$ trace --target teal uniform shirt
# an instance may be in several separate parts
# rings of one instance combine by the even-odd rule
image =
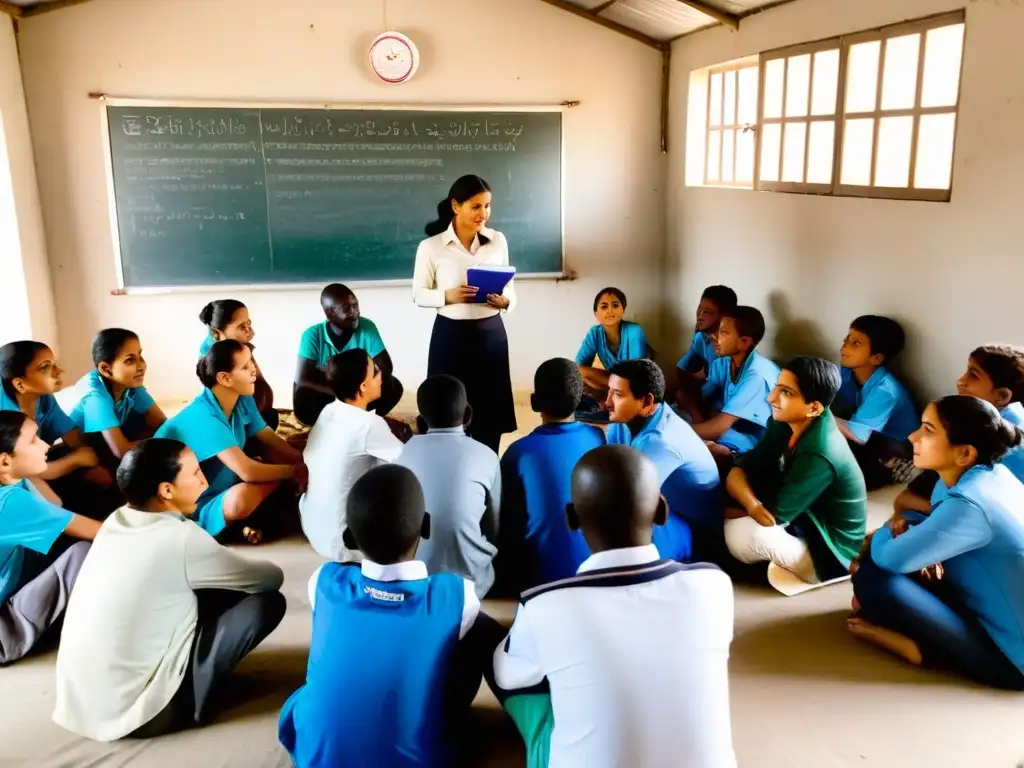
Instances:
[[[375,323],[367,318],[362,317],[348,342],[340,350],[335,344],[328,330],[328,324],[326,320],[309,328],[303,333],[299,347],[299,357],[313,361],[322,371],[332,357],[342,352],[361,348],[372,358],[385,351],[386,348]]]
[[[59,405],[53,395],[42,395],[37,400],[35,416],[34,420],[38,427],[38,433],[41,439],[48,443],[52,444],[74,429],[75,425]],[[20,411],[18,404],[7,393],[4,389],[0,388],[0,411]]]
[[[72,520],[72,513],[47,501],[27,479],[16,483],[0,486],[0,605],[27,582],[32,575],[25,573],[27,549],[45,555]]]
[[[577,365],[592,366],[596,356],[605,370],[610,370],[616,363],[646,357],[648,344],[644,330],[639,324],[622,320],[620,331],[620,343],[618,349],[613,352],[608,342],[608,336],[603,326],[595,325],[589,331],[583,341],[576,357]]]
[[[155,402],[144,387],[127,389],[117,401],[114,400],[102,377],[96,369],[81,378],[75,387],[80,397],[68,415],[76,427],[86,434],[96,433],[116,427],[124,427],[135,415],[143,415],[154,406]]]
[[[717,442],[727,447],[734,453],[743,453],[752,448],[763,436],[772,412],[767,400],[779,377],[780,369],[775,363],[761,355],[756,350],[751,352],[734,381],[731,374],[731,357],[718,358],[710,366],[707,380],[702,387],[702,394],[705,400],[712,400],[718,397],[722,403],[721,412],[737,417],[734,426],[725,432]]]

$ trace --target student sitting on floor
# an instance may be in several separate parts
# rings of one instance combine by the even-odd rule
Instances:
[[[582,410],[586,412],[595,412],[603,408],[607,396],[609,372],[617,362],[648,357],[648,342],[642,327],[638,323],[622,320],[627,304],[626,295],[619,288],[609,287],[600,291],[594,301],[594,314],[599,324],[592,327],[584,339],[576,356],[576,361],[586,387],[586,400]],[[595,359],[600,361],[602,368],[593,367]]]
[[[38,438],[36,423],[18,411],[0,411],[0,665],[6,665],[27,655],[48,630],[60,621],[92,540],[101,526],[97,522],[62,509],[60,500],[40,477],[46,470],[47,444]],[[61,541],[62,532],[82,542]]]
[[[253,397],[256,375],[249,347],[237,341],[226,340],[214,343],[197,365],[197,375],[204,387],[202,393],[158,430],[157,436],[180,440],[198,456],[209,484],[199,500],[195,517],[197,524],[213,536],[222,535],[231,524],[242,523],[241,536],[251,544],[262,542],[265,527],[285,529],[285,498],[292,490],[281,482],[295,479],[303,487],[308,474],[301,456],[265,424],[256,407]],[[249,440],[258,445],[266,462],[252,458],[244,452]],[[280,486],[279,503],[265,503]],[[251,517],[259,508],[258,518]]]
[[[423,766],[440,768],[456,764],[453,745],[468,738],[464,718],[480,686],[483,670],[504,630],[481,611],[472,582],[450,573],[429,575],[425,564],[414,559],[421,538],[430,539],[430,523],[420,485],[410,470],[392,465],[373,468],[356,482],[347,500],[346,546],[366,554],[362,563],[325,563],[313,575],[308,588],[314,623],[305,684],[286,701],[280,716],[279,738],[298,768],[334,768],[338,766]]]
[[[901,325],[888,317],[867,315],[854,320],[841,348],[842,384],[836,400],[835,410],[842,418],[837,419],[840,429],[848,440],[863,471],[868,491],[896,482],[905,482],[913,468],[911,447],[907,439],[919,422],[916,408],[910,396],[902,385],[886,367],[903,349],[905,337]]]
[[[54,396],[62,387],[62,371],[57,364],[52,350],[43,343],[32,341],[14,341],[0,348],[0,411],[19,411],[37,423],[40,438],[51,446],[47,456],[47,470],[39,478],[49,482],[69,510],[100,520],[115,509],[120,501],[112,473],[101,465],[96,452],[86,444],[82,433],[65,413]]]
[[[1001,417],[1020,428],[1024,428],[1024,348],[1001,345],[990,345],[976,348],[969,357],[966,370],[957,381],[958,394],[978,397],[999,409]],[[931,496],[938,480],[938,473],[929,470],[923,472],[911,481],[907,489],[898,496],[895,503],[895,512],[912,511],[927,513],[931,510]],[[1019,481],[1024,482],[1024,445],[1008,452],[999,462],[1008,468]]]
[[[661,559],[652,541],[652,529],[670,514],[659,494],[658,473],[650,461],[626,446],[606,446],[589,452],[574,469],[569,523],[581,529],[593,555],[580,565],[578,576],[524,592],[509,637],[494,650],[493,690],[524,736],[528,767],[555,766],[674,768],[735,768],[729,709],[728,658],[733,631],[733,595],[730,580],[711,564],[684,565]]]
[[[204,356],[214,342],[228,339],[233,339],[249,346],[250,350],[254,351],[253,339],[255,334],[247,307],[242,302],[231,299],[209,302],[199,314],[199,318],[209,331],[200,346],[199,353],[200,357]],[[273,406],[274,395],[270,385],[263,376],[254,356],[253,361],[257,375],[254,397],[258,409],[264,420],[271,429],[276,431],[279,424],[279,415]]]
[[[448,572],[462,576],[475,584],[477,596],[482,599],[494,583],[495,576],[493,562],[496,553],[502,491],[498,456],[486,446],[467,436],[465,427],[471,422],[472,414],[463,384],[452,376],[438,375],[427,379],[417,391],[417,403],[420,415],[419,434],[410,440],[395,463],[410,469],[420,482],[431,517],[431,537],[422,542],[417,553],[430,574]]]
[[[866,532],[867,499],[863,476],[849,446],[829,409],[840,386],[840,371],[833,363],[813,357],[796,357],[784,366],[769,399],[773,415],[764,438],[751,450],[742,456],[729,474],[726,485],[734,505],[726,511],[725,538],[731,555],[746,564],[768,562],[769,581],[790,595],[814,585],[848,576],[850,562],[858,553]]]
[[[874,534],[864,554],[854,567],[855,615],[848,623],[851,632],[913,663],[947,668],[986,686],[1024,691],[1024,487],[998,459],[1024,442],[1021,430],[1004,420],[992,405],[972,396],[957,395],[940,399],[926,408],[920,429],[911,435],[916,466],[937,471],[941,479],[929,517],[900,513]]]
[[[761,312],[754,307],[738,306],[731,310],[723,311],[714,343],[717,359],[711,364],[707,379],[701,387],[702,408],[691,402],[689,412],[696,434],[709,443],[713,454],[724,459],[748,451],[763,437],[771,412],[766,399],[778,380],[779,368],[775,363],[760,355],[755,349],[765,335],[765,323]]]
[[[383,418],[369,408],[379,399],[382,385],[382,372],[368,353],[360,349],[353,349],[335,356],[329,362],[327,376],[336,399],[325,407],[309,436],[303,456],[309,471],[308,487],[299,503],[302,529],[313,548],[323,558],[339,561],[359,559],[359,554],[344,547],[342,536],[346,524],[345,513],[347,496],[357,480],[370,469],[384,463],[394,462],[402,452],[403,444],[392,432]]]
[[[126,454],[117,472],[118,483],[129,503],[105,520],[82,570],[68,607],[57,658],[55,723],[79,735],[105,742],[125,737],[146,738],[209,722],[215,700],[227,690],[229,673],[281,622],[287,605],[280,591],[284,575],[275,564],[248,559],[221,545],[189,519],[207,485],[196,455],[180,441],[156,438],[140,442]]]
[[[327,365],[331,358],[345,351],[362,350],[372,358],[381,372],[382,382],[378,399],[372,403],[372,408],[379,416],[387,416],[402,398],[403,387],[393,374],[393,363],[376,326],[369,318],[361,317],[358,299],[348,287],[335,283],[325,287],[321,293],[320,302],[326,319],[304,331],[300,342],[293,400],[294,412],[299,421],[309,426],[314,425],[324,407],[334,401],[335,396],[327,375]]]
[[[661,369],[649,359],[622,362],[612,368],[609,388],[608,408],[612,424],[607,433],[608,444],[630,445],[652,460],[657,470],[662,491],[668,502],[670,514],[666,523],[654,530],[654,542],[662,556],[676,560],[687,559],[691,553],[691,528],[698,525],[703,529],[721,528],[722,500],[720,476],[714,458],[690,425],[674,413],[664,402],[666,383]]]
[[[68,416],[110,470],[115,471],[121,459],[136,441],[152,435],[167,419],[143,385],[147,368],[138,336],[131,331],[119,328],[110,328],[98,332],[92,343],[92,356],[95,368],[80,379],[74,389],[75,401],[68,411]]]
[[[738,302],[735,291],[727,286],[715,285],[705,289],[697,308],[694,334],[689,350],[677,363],[677,386],[675,398],[677,404],[683,406],[692,395],[699,391],[700,385],[706,380],[711,365],[718,357],[714,347],[714,337],[717,332],[722,315],[734,310]]]

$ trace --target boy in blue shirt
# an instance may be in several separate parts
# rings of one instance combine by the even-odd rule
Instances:
[[[717,285],[706,288],[701,297],[696,313],[696,322],[693,339],[687,352],[677,363],[677,378],[681,392],[692,382],[702,383],[706,379],[711,365],[718,356],[714,348],[714,336],[717,332],[722,315],[731,311],[739,304],[735,290],[723,285]]]
[[[906,389],[886,367],[903,350],[905,339],[904,331],[896,321],[884,316],[866,315],[854,320],[841,348],[842,382],[834,407],[840,429],[850,443],[862,471],[869,491],[897,482],[905,482],[913,470],[912,449],[908,437],[919,425],[918,411]]]
[[[393,375],[393,363],[376,326],[370,319],[361,317],[358,299],[348,287],[335,283],[327,286],[322,291],[320,301],[326,320],[310,327],[303,334],[300,342],[293,397],[294,413],[301,423],[312,426],[325,406],[334,401],[335,397],[326,376],[326,367],[329,360],[341,352],[353,349],[364,349],[383,374],[382,396],[369,408],[381,416],[386,416],[400,401],[404,391],[402,385]]]
[[[453,766],[453,737],[479,688],[483,670],[504,630],[481,611],[472,582],[450,573],[428,575],[425,564],[414,559],[421,536],[429,537],[429,520],[420,483],[408,468],[386,464],[371,470],[356,482],[347,501],[345,545],[364,554],[362,563],[325,563],[310,580],[313,627],[306,683],[286,701],[280,717],[279,738],[298,768]]]
[[[507,449],[501,461],[503,499],[496,568],[501,592],[505,595],[575,575],[577,568],[591,554],[581,534],[566,527],[565,509],[571,498],[571,475],[576,464],[588,451],[605,444],[604,434],[597,427],[577,422],[574,416],[584,392],[584,382],[577,366],[572,360],[557,358],[546,361],[536,371],[531,406],[541,417],[542,425]]]

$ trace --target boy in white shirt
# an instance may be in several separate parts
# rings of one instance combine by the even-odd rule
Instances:
[[[579,575],[523,592],[514,625],[505,641],[495,650],[492,687],[527,741],[528,766],[615,768],[639,766],[646,768],[736,768],[731,736],[727,663],[733,628],[733,593],[729,578],[713,564],[686,565],[662,559],[651,542],[652,527],[665,521],[668,506],[659,493],[658,473],[649,459],[626,446],[605,446],[588,452],[574,468],[568,525],[581,530],[593,554],[578,568]]]

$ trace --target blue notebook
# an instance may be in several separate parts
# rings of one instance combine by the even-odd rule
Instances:
[[[500,295],[507,285],[515,275],[517,269],[513,266],[482,265],[470,268],[467,272],[467,284],[479,288],[478,292],[475,297],[474,303],[486,303],[486,297],[490,294],[496,294]]]

